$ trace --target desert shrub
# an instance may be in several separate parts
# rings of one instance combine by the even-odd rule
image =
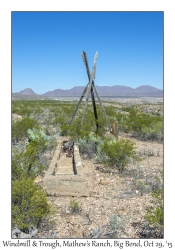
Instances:
[[[70,200],[70,206],[73,212],[75,212],[79,211],[79,205],[77,201],[72,198]]]
[[[148,207],[147,208],[147,212],[145,216],[145,217],[150,224],[155,226],[159,228],[162,228],[163,226],[163,173],[161,170],[158,176],[157,174],[157,177],[155,181],[156,185],[157,188],[152,190],[154,191],[152,193],[153,200],[151,201],[153,205]]]
[[[56,136],[58,137],[52,136],[48,137],[47,149],[52,149],[56,148],[57,144],[57,139],[55,139],[59,137],[59,135]]]
[[[25,137],[27,137],[28,133],[27,134],[28,129],[37,128],[39,128],[38,122],[35,120],[29,118],[25,118],[20,121],[17,121],[12,123],[12,139],[17,142],[21,139]]]
[[[39,156],[42,154],[43,150],[41,144],[37,144],[35,140],[34,142],[31,142],[26,148],[26,150],[20,153],[16,152],[13,156],[12,159],[12,180],[15,180],[23,176],[34,179],[37,175],[41,173],[45,168],[45,166],[39,162]]]
[[[21,167],[21,162],[20,155],[19,155],[16,153],[15,153],[12,158],[12,180],[16,180],[20,178],[20,177],[24,175],[24,171],[22,165]]]
[[[135,143],[128,140],[121,139],[119,140],[111,140],[113,141],[104,140],[103,144],[100,147],[102,152],[104,152],[106,156],[106,163],[115,168],[119,168],[117,169],[122,172],[131,159],[135,161],[139,161],[141,159],[137,156],[136,152]]]
[[[45,110],[45,103],[43,102],[28,101],[24,102],[20,101],[21,102],[13,102],[13,112],[23,115],[23,120],[12,123],[12,137],[14,141],[19,143],[13,144],[12,151],[12,219],[13,225],[19,228],[24,231],[31,227],[36,226],[50,213],[50,206],[48,206],[47,201],[46,193],[42,189],[42,187],[36,186],[33,182],[36,176],[42,172],[47,166],[48,162],[44,152],[48,152],[53,149],[56,145],[56,138],[52,136],[47,136],[44,130],[41,129],[37,121],[31,117],[39,118],[39,114]],[[54,116],[49,113],[51,111],[47,110],[48,111],[44,113],[43,126],[47,119],[53,120]],[[46,108],[48,104],[50,109],[52,103],[46,104]],[[30,118],[28,117],[30,113]]]
[[[146,208],[146,212],[145,217],[146,221],[145,223],[146,225],[142,233],[141,231],[141,234],[143,234],[147,231],[149,231],[149,237],[154,238],[152,237],[159,238],[163,238],[163,221],[164,219],[163,202],[164,197],[163,192],[163,173],[161,170],[159,175],[157,175],[156,181],[157,185],[157,189],[154,189],[152,193],[153,200],[152,198],[151,203],[153,204],[147,207]]]
[[[126,226],[126,224],[128,221],[130,219],[124,216],[121,217],[120,215],[116,214],[115,214],[111,216],[110,219],[110,230],[112,234],[112,236],[111,234],[112,238],[118,238],[121,232],[125,230]]]
[[[56,148],[57,143],[57,139],[55,137],[51,136],[46,136],[44,132],[45,131],[42,131],[38,130],[35,137],[30,141],[29,145],[27,145],[26,149],[21,156],[21,160],[23,164],[23,169],[25,165],[25,169],[31,178],[33,176],[35,177],[43,171],[43,170],[48,168],[48,162],[46,157],[43,157],[45,152],[47,151],[48,152]]]
[[[51,136],[47,136],[43,130],[36,128],[32,128],[34,129],[28,129],[27,132],[29,143],[25,144],[24,142],[20,142],[16,147],[13,147],[12,162],[12,178],[13,180],[18,179],[21,175],[23,176],[27,176],[31,178],[34,178],[39,174],[45,169],[47,168],[48,161],[47,161],[46,157],[43,157],[44,152],[52,150],[56,147],[57,143],[57,141],[55,137]]]
[[[114,215],[110,217],[110,226],[112,230],[123,230],[125,227],[127,219],[124,217],[123,218],[116,214],[114,214]]]
[[[142,195],[145,193],[149,193],[151,188],[148,184],[148,183],[140,179],[139,179],[135,181],[134,181],[136,188],[137,192],[138,190],[141,196]]]
[[[122,106],[122,108],[121,109],[126,112],[131,112],[133,109],[133,105],[129,106]]]
[[[51,205],[48,205],[46,192],[39,186],[37,186],[34,184],[32,179],[20,178],[18,180],[12,181],[12,222],[14,226],[24,231],[32,227],[36,227],[41,221],[43,219],[51,212]]]
[[[87,136],[89,137],[79,138],[78,141],[79,149],[81,154],[85,154],[90,158],[94,158],[94,156],[98,153],[99,149],[99,145],[103,142],[102,141],[99,136],[95,135],[91,133]]]
[[[163,141],[163,124],[162,122],[158,122],[154,124],[153,123],[148,127],[143,127],[140,134],[140,138],[143,140],[152,140]]]
[[[32,111],[31,106],[30,106],[28,101],[14,101],[16,102],[12,102],[12,113],[16,113],[23,116],[28,117],[29,117]]]
[[[163,229],[163,188],[159,188],[161,189],[154,190],[152,193],[153,198],[154,196],[154,200],[152,201],[153,205],[146,208],[147,212],[145,216],[146,219],[149,223],[150,224],[162,229]]]
[[[45,166],[41,165],[39,161],[39,156],[43,153],[46,148],[46,143],[44,142],[35,141],[31,141],[29,145],[27,146],[26,150],[21,156],[22,163],[24,171],[26,171],[28,175],[32,178],[33,177],[35,177],[44,170]]]
[[[105,155],[104,151],[102,151],[100,146],[101,145],[97,146],[97,150],[96,154],[95,154],[93,159],[94,161],[94,163],[105,163],[106,161],[106,153]]]
[[[155,116],[150,114],[146,114],[138,111],[134,109],[132,109],[129,114],[127,118],[125,120],[124,128],[125,132],[129,132],[133,133],[134,136],[142,140],[153,140],[162,141],[163,139],[163,118],[160,116]]]
[[[153,205],[147,207],[145,217],[146,221],[144,221],[143,226],[139,234],[141,237],[142,238],[163,238],[164,233],[163,232],[163,222],[164,218],[163,209],[163,188],[159,188],[159,189],[153,191],[152,194],[154,200],[151,201]]]
[[[48,140],[44,133],[40,134],[35,131],[40,131],[40,130],[33,129],[35,130],[29,130],[30,143],[29,144],[25,146],[25,150],[20,150],[22,149],[18,148],[13,149],[12,164],[12,179],[15,180],[19,178],[21,177],[19,176],[24,176],[32,178],[34,178],[43,171],[46,167],[40,161],[41,156],[47,148],[49,144],[48,145]],[[36,132],[34,133],[32,132],[34,131]]]

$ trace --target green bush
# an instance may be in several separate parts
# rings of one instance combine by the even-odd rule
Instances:
[[[94,136],[91,132],[88,136],[88,137],[83,138],[79,138],[78,141],[79,149],[81,154],[86,154],[90,159],[94,158],[96,154],[97,154],[99,150],[99,146],[102,142],[102,141],[99,136],[95,135]]]
[[[152,193],[153,198],[154,196],[154,201],[152,201],[153,205],[146,208],[147,212],[145,216],[146,220],[152,225],[159,228],[159,229],[163,229],[163,188],[159,188],[161,189],[154,190]]]
[[[24,231],[32,227],[37,227],[41,221],[43,219],[48,215],[51,213],[52,209],[51,205],[48,205],[47,201],[47,197],[46,193],[41,187],[34,184],[32,179],[20,178],[18,180],[12,181],[12,222],[13,226],[17,227],[22,230]]]
[[[23,164],[23,168],[31,178],[35,178],[44,168],[44,166],[39,163],[39,155],[41,155],[46,147],[46,143],[43,141],[42,143],[37,141],[32,141],[27,147],[25,153],[24,151],[22,156],[21,154],[21,159]]]
[[[57,143],[57,142],[56,138],[46,136],[43,130],[41,130],[33,128],[28,130],[28,134],[30,142],[27,146],[24,142],[19,142],[23,145],[23,149],[21,149],[21,145],[19,145],[14,148],[13,147],[12,164],[12,179],[15,180],[19,178],[21,176],[27,176],[31,178],[34,178],[39,174],[45,169],[49,166],[46,165],[47,161],[48,160],[42,160],[44,159],[43,155],[47,150],[51,150],[56,147]]]
[[[16,153],[13,157],[12,160],[12,180],[14,180],[18,179],[23,176],[24,177],[33,179],[45,169],[45,166],[40,163],[39,160],[39,155],[41,154],[35,144],[36,143],[31,142],[27,147],[25,151],[19,154]]]
[[[131,132],[137,138],[143,140],[152,140],[163,141],[163,119],[161,116],[157,116],[140,112],[134,109],[132,109],[127,117],[125,117],[125,121],[123,125],[125,133],[126,132]]]
[[[26,101],[14,101],[16,102],[12,102],[12,113],[16,113],[23,116],[28,117],[29,117],[32,111],[32,107],[31,106],[32,102]]]
[[[48,140],[41,138],[43,137],[37,137],[37,136],[31,140],[29,144],[25,147],[25,150],[21,151],[19,148],[13,149],[12,166],[12,179],[15,180],[23,176],[34,178],[43,171],[46,167],[39,160],[41,155],[42,155],[49,145]]]
[[[12,123],[12,139],[17,142],[23,138],[27,137],[28,135],[27,131],[29,130],[27,129],[38,128],[39,128],[38,122],[35,120],[29,118],[25,118],[20,121],[17,121]]]
[[[79,211],[79,206],[77,201],[75,201],[72,197],[70,200],[70,206],[73,212],[75,212]]]
[[[135,161],[139,161],[141,159],[137,156],[136,152],[135,143],[134,143],[129,140],[119,139],[121,140],[114,140],[110,141],[106,140],[104,142],[101,146],[101,151],[105,153],[106,155],[106,163],[115,168],[117,168],[122,172],[131,159]]]
[[[163,124],[162,122],[158,122],[154,124],[153,123],[148,127],[143,127],[140,134],[141,139],[146,140],[156,140],[161,142],[162,140],[163,142]]]
[[[24,175],[26,175],[26,171],[25,173],[22,165],[21,167],[21,160],[20,155],[19,155],[16,153],[15,153],[12,159],[12,180],[16,180],[23,176]]]
[[[163,190],[163,173],[164,172],[160,171],[160,175],[157,175],[156,179],[157,185],[157,189],[156,189],[152,192],[152,196],[153,198],[151,201],[152,205],[146,207],[146,212],[145,217],[146,221],[145,224],[147,225],[146,228],[147,231],[147,228],[151,228],[152,230],[151,236],[155,238],[162,238],[163,236],[163,223],[164,219],[163,202],[164,197]]]

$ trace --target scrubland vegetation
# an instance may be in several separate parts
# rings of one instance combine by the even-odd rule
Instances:
[[[20,120],[12,116],[12,223],[13,227],[17,227],[26,232],[33,227],[39,227],[42,221],[48,218],[54,213],[54,207],[48,203],[46,194],[42,187],[35,184],[34,180],[39,175],[43,175],[45,171],[48,167],[51,159],[46,155],[52,155],[55,149],[58,136],[65,135],[74,139],[79,146],[81,156],[85,154],[87,158],[106,165],[111,168],[118,170],[119,174],[125,172],[129,162],[139,162],[143,159],[136,153],[136,144],[127,138],[121,138],[117,139],[109,134],[107,124],[101,108],[97,104],[98,120],[99,128],[96,134],[96,126],[92,106],[89,105],[86,115],[84,125],[81,127],[81,119],[83,112],[83,105],[81,106],[73,124],[69,126],[70,120],[76,107],[77,102],[53,101],[43,100],[45,101],[12,101],[12,113],[21,116]],[[105,108],[110,124],[116,122],[118,135],[125,134],[143,141],[156,141],[163,144],[163,117],[158,114],[147,113],[133,106],[125,106],[119,108],[110,103]],[[160,230],[163,230],[163,190],[161,184],[153,193],[154,206],[148,207],[145,218],[149,225],[153,225]],[[111,228],[118,228],[118,219],[115,215],[111,220]],[[73,210],[79,210],[79,205],[75,200],[71,200],[70,203]]]

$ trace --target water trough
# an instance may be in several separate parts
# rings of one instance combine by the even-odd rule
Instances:
[[[50,164],[49,168],[46,173],[43,180],[43,187],[47,192],[48,195],[55,196],[65,195],[72,196],[87,196],[87,194],[85,176],[82,165],[80,156],[79,151],[78,145],[75,144],[73,148],[74,148],[73,153],[71,157],[67,157],[66,154],[63,149],[63,142],[69,139],[64,137],[60,137],[57,142],[57,146],[54,155]]]

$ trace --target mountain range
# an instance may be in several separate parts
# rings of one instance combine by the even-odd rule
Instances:
[[[19,91],[21,92],[17,92],[14,94],[27,95],[38,95],[30,88],[26,88],[26,89]]]
[[[113,96],[134,97],[140,97],[145,96],[150,97],[148,96],[158,97],[162,97],[163,95],[163,90],[147,85],[143,85],[136,88],[126,87],[128,86],[113,85],[115,86],[96,86],[99,96]],[[48,97],[77,97],[81,96],[85,87],[86,86],[76,86],[72,88],[67,90],[60,89],[56,89],[52,91],[49,91],[39,96]],[[28,88],[14,94],[25,95],[37,95],[32,89]]]

